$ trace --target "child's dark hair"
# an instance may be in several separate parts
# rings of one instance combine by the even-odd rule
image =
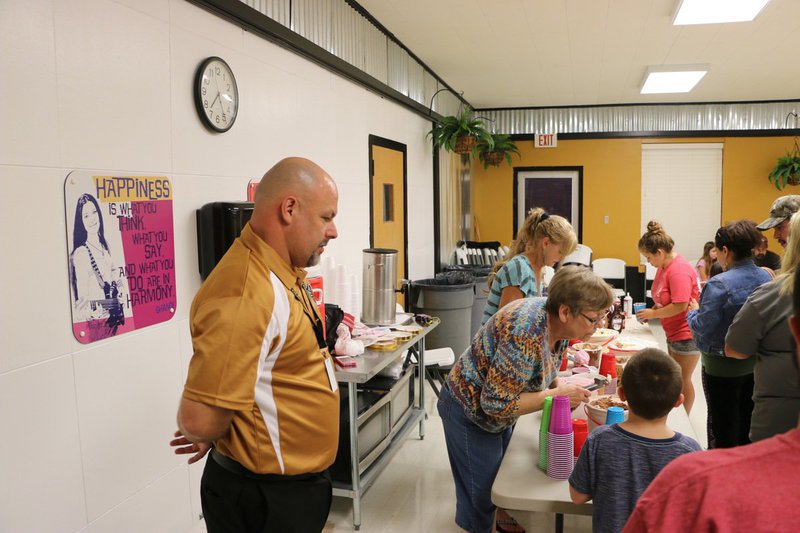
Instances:
[[[715,246],[720,251],[725,245],[734,255],[736,260],[740,260],[749,258],[753,256],[753,248],[760,244],[763,236],[752,221],[748,220],[739,220],[725,225],[719,228],[715,236]]]
[[[635,354],[626,365],[622,377],[622,385],[631,411],[637,415],[650,420],[666,416],[676,404],[682,391],[683,383],[680,366],[665,352],[656,348],[646,348]]]

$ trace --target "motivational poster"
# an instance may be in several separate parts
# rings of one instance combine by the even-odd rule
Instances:
[[[65,180],[65,207],[66,213],[70,296],[72,305],[72,326],[75,339],[84,344],[112,337],[169,320],[175,314],[176,302],[172,184],[166,176],[101,175],[90,171],[72,171]]]

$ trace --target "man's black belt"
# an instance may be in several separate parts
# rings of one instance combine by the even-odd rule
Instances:
[[[244,467],[236,461],[218,452],[212,448],[210,454],[214,461],[224,469],[234,474],[251,479],[262,481],[285,482],[308,480],[322,475],[322,473],[309,473],[292,475],[272,474],[261,474],[252,472]]]

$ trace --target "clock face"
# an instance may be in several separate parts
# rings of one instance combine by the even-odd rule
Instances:
[[[213,131],[224,132],[230,129],[236,119],[238,111],[238,89],[233,73],[225,61],[217,57],[210,57],[201,64],[197,72],[195,80],[195,101],[198,112],[205,125]]]

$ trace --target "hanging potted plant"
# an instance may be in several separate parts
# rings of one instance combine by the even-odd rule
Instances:
[[[512,154],[519,154],[519,150],[515,143],[510,139],[510,135],[506,134],[491,134],[492,140],[492,144],[479,141],[476,146],[479,158],[485,169],[489,166],[499,166],[504,158],[512,166]]]
[[[472,110],[465,105],[457,116],[446,116],[436,123],[428,135],[432,137],[434,145],[459,154],[470,154],[479,141],[488,143],[492,142],[491,136],[486,129],[485,124],[481,119],[472,117]]]
[[[796,185],[800,184],[800,149],[796,140],[792,151],[787,151],[785,156],[779,157],[775,165],[769,175],[769,179],[778,190],[785,188],[787,184],[792,185]]]

